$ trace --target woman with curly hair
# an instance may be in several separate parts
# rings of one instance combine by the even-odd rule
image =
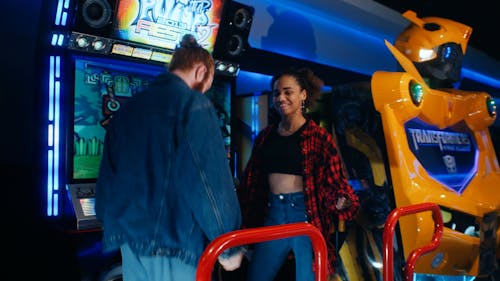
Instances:
[[[334,242],[329,240],[334,220],[353,220],[359,207],[359,201],[352,188],[348,183],[343,170],[342,162],[332,135],[325,129],[319,126],[306,115],[305,107],[311,107],[321,93],[323,81],[308,68],[301,69],[289,69],[274,76],[271,81],[273,92],[273,105],[281,117],[279,121],[272,123],[260,132],[255,140],[251,155],[237,189],[242,211],[244,227],[255,227],[300,222],[309,222],[319,229],[324,236],[327,243],[329,262],[329,272],[333,274],[333,263],[336,257]],[[247,274],[247,281],[272,281],[286,258],[292,251],[295,258],[296,270],[296,281],[314,281],[312,244],[308,236],[286,238],[254,244]]]

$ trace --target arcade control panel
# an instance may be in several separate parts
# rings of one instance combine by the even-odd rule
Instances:
[[[75,213],[76,219],[76,224],[77,230],[83,230],[87,229],[100,228],[101,226],[100,222],[97,219],[95,211],[95,183],[79,183],[77,184],[67,184],[67,190]]]

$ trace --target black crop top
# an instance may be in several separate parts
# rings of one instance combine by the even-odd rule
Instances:
[[[298,175],[302,175],[302,155],[300,145],[300,135],[306,125],[304,125],[292,135],[288,136],[281,136],[277,131],[277,129],[272,131],[263,145],[263,169],[266,174],[275,173],[280,173]]]

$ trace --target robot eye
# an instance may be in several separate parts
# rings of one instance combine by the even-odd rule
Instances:
[[[452,60],[457,60],[460,56],[464,55],[462,53],[461,47],[459,44],[453,43],[447,43],[440,46],[438,51],[442,62]]]
[[[441,26],[439,24],[435,23],[425,23],[423,27],[424,27],[425,30],[430,31],[436,31],[441,29]]]
[[[448,47],[443,48],[443,58],[445,59],[449,59],[451,56],[452,52],[452,48],[450,46],[446,46]]]

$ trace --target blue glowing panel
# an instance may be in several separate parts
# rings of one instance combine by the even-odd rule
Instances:
[[[252,94],[258,92],[260,92],[271,89],[271,82],[272,76],[253,72],[243,71],[242,69],[236,79],[236,95],[243,95]]]
[[[383,43],[385,38],[392,40],[391,36],[384,36],[383,32],[375,33],[372,27],[361,24],[362,16],[357,21],[348,18],[359,10],[341,2],[325,2],[324,6],[306,1],[279,1],[263,0],[251,1],[247,0],[242,2],[255,7],[255,13],[248,41],[252,47],[326,65],[369,75],[377,70],[395,70],[396,66],[394,59]],[[398,30],[397,26],[390,26],[391,30]],[[366,17],[370,16],[362,13]]]
[[[405,129],[410,149],[429,175],[449,188],[459,193],[463,192],[477,170],[477,146],[470,131],[463,125],[459,125],[452,128],[447,128],[442,130],[427,124],[417,119],[413,119],[405,124]]]
[[[240,0],[241,3],[246,4],[255,8],[254,18],[248,40],[251,47],[281,54],[363,74],[370,75],[375,71],[397,71],[397,62],[386,47],[383,40],[393,42],[398,34],[406,28],[408,22],[400,13],[373,1],[363,1],[362,5],[356,1],[300,0]],[[463,64],[463,76],[487,85],[498,88],[500,75],[498,63],[480,52],[469,46]]]

